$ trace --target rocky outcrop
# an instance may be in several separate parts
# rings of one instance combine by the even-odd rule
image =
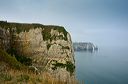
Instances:
[[[67,79],[70,81],[73,79],[70,80],[68,78],[74,78],[75,64],[73,47],[70,34],[64,29],[64,27],[59,26],[55,26],[47,25],[47,26],[39,24],[27,24],[15,23],[11,23],[0,21],[0,48],[4,50],[17,58],[17,60],[24,64],[29,66],[33,66],[37,68],[39,72],[39,73],[43,73],[43,71],[45,71],[49,72],[50,76],[52,73],[53,77],[61,77],[59,78],[67,82]]]
[[[92,43],[90,42],[77,42],[73,43],[74,52],[75,51],[86,51],[95,52],[93,51],[98,50],[98,47]]]

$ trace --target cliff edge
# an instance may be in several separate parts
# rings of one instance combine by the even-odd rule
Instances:
[[[21,63],[27,66],[31,67],[35,67],[38,71],[39,74],[41,74],[45,71],[47,72],[54,77],[58,78],[58,76],[61,80],[68,81],[66,80],[70,81],[69,77],[70,78],[74,78],[75,65],[74,54],[71,38],[70,34],[66,31],[64,27],[60,26],[46,25],[31,23],[33,24],[21,23],[14,23],[2,21],[0,21],[0,48],[13,56]]]

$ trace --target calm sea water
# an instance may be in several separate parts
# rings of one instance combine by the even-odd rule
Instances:
[[[128,48],[126,47],[115,47],[107,48],[103,47],[105,48],[101,48],[96,52],[91,53],[89,52],[75,52],[76,68],[76,73],[78,80],[83,81],[84,81],[85,84],[128,84]]]

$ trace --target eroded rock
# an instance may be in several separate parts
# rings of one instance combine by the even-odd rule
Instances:
[[[3,49],[9,53],[10,53],[15,56],[18,60],[19,61],[23,62],[23,64],[25,64],[36,67],[38,70],[42,71],[46,71],[53,75],[53,77],[58,77],[61,79],[66,81],[69,77],[71,78],[75,78],[74,73],[75,69],[75,65],[74,54],[72,43],[70,34],[63,28],[65,27],[57,26],[47,26],[39,24],[25,24],[15,23],[11,23],[0,21],[0,48]],[[24,61],[25,59],[27,61]],[[24,60],[22,60],[23,58]],[[28,63],[25,63],[26,62]]]

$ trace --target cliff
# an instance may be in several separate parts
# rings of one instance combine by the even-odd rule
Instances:
[[[2,21],[0,21],[0,49],[4,50],[5,51],[9,54],[10,54],[16,58],[16,60],[25,65],[25,66],[37,68],[38,74],[43,74],[44,71],[49,73],[49,75],[51,75],[56,78],[59,78],[64,81],[71,81],[75,76],[74,77],[75,66],[74,53],[71,38],[70,34],[64,29],[65,28],[60,26],[46,25],[39,24],[31,23],[33,24],[19,23],[13,23]]]
[[[86,51],[95,52],[93,51],[98,50],[98,47],[92,43],[90,42],[74,42],[73,45],[74,51]]]

